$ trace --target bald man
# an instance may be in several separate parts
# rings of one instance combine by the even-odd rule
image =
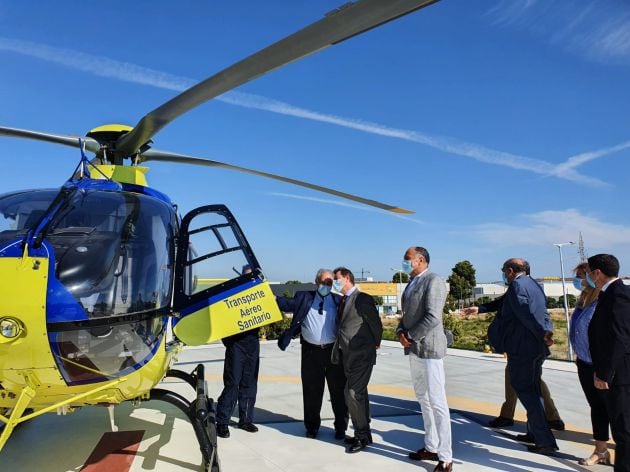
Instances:
[[[503,280],[508,286],[502,307],[490,328],[488,334],[491,343],[498,352],[505,352],[508,356],[507,366],[512,386],[527,412],[527,434],[518,437],[521,441],[532,443],[527,449],[532,452],[552,456],[558,449],[555,439],[547,422],[542,400],[541,385],[542,365],[545,358],[549,356],[553,329],[546,307],[546,299],[542,289],[526,272],[528,264],[524,259],[512,258],[504,262],[502,269]]]

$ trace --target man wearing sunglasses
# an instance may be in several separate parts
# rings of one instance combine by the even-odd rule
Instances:
[[[317,273],[315,279],[317,290],[309,291],[296,291],[294,298],[282,297],[275,298],[281,311],[293,313],[291,325],[278,339],[278,347],[284,351],[295,336],[300,335],[301,349],[301,375],[303,395],[304,421],[307,437],[313,438],[317,436],[321,422],[320,414],[323,398],[325,384],[327,381],[334,416],[335,438],[339,440],[344,439],[348,421],[348,411],[344,398],[346,378],[342,367],[331,363],[332,349],[337,337],[338,325],[337,310],[341,300],[339,295],[331,293],[333,274],[330,269],[320,269]]]
[[[588,258],[588,265],[591,271],[586,273],[586,280],[590,286],[601,290],[596,308],[589,326],[589,343],[594,371],[594,385],[602,394],[606,400],[612,434],[616,444],[615,451],[615,471],[630,471],[630,289],[619,277],[619,262],[615,256],[608,254],[599,254]]]

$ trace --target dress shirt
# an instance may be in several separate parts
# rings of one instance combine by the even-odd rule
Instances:
[[[586,307],[576,307],[571,317],[570,330],[570,341],[576,355],[580,360],[590,365],[592,364],[592,360],[590,352],[588,333],[588,328],[596,307],[597,305],[597,300]]]
[[[336,339],[337,327],[337,307],[332,296],[321,297],[320,293],[316,293],[309,311],[303,322],[301,329],[301,335],[306,342],[317,345],[322,345],[334,343]],[[323,299],[323,307],[322,314],[319,313],[319,306]]]
[[[423,271],[412,278],[407,285],[403,293],[401,298],[404,300],[405,297],[408,292],[413,286],[420,278],[420,277],[428,271],[428,268]]]

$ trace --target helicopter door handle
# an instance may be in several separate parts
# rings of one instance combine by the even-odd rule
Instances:
[[[126,268],[127,262],[127,250],[125,245],[121,245],[121,253],[119,256],[119,262],[117,270],[114,272],[114,276],[118,278],[121,274],[122,275]]]

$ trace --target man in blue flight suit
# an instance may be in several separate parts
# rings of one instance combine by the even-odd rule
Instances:
[[[278,306],[283,311],[293,313],[291,325],[280,337],[278,341],[279,348],[284,351],[289,344],[292,338],[300,334],[301,348],[301,373],[303,396],[304,420],[307,438],[317,437],[321,422],[320,414],[323,398],[325,383],[327,381],[334,415],[335,438],[339,440],[344,439],[348,421],[348,411],[344,397],[346,378],[342,366],[331,363],[331,354],[338,332],[338,318],[337,309],[341,300],[341,296],[330,293],[333,282],[333,272],[328,269],[320,269],[316,275],[315,282],[317,286],[317,291],[298,291],[293,298],[277,297]]]
[[[542,289],[526,272],[527,262],[522,259],[512,258],[504,263],[501,270],[505,284],[509,285],[500,311],[491,325],[488,332],[489,339],[497,352],[508,354],[507,367],[511,383],[520,401],[527,411],[527,434],[516,437],[520,440],[534,444],[527,447],[530,452],[548,455],[554,454],[559,448],[547,422],[542,400],[541,385],[542,366],[544,359],[550,355],[549,347],[552,343],[553,328],[546,307],[546,299]]]
[[[259,357],[260,351],[259,330],[258,328],[221,339],[226,348],[223,374],[224,388],[218,399],[216,419],[217,425],[217,436],[224,438],[230,438],[228,426],[232,413],[237,402],[239,407],[239,418],[238,427],[248,432],[254,433],[259,430],[253,423],[253,412],[256,399],[259,368]],[[252,271],[250,265],[245,265],[242,271],[243,275]]]

